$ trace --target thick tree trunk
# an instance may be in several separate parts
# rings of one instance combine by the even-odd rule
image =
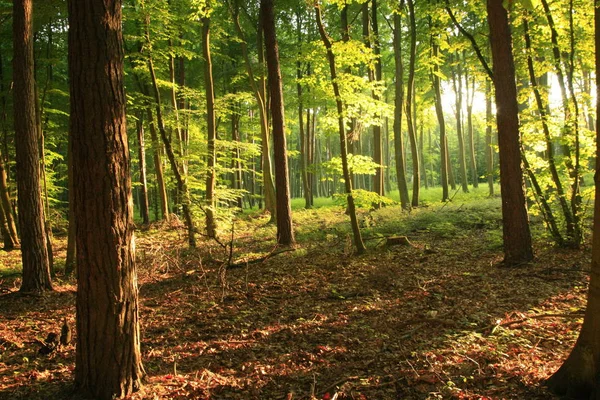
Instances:
[[[23,278],[20,290],[24,292],[39,292],[52,289],[48,254],[44,222],[44,214],[40,188],[40,165],[38,127],[36,121],[33,45],[32,18],[32,0],[14,0],[13,5],[13,24],[14,56],[13,60],[15,145],[16,149],[19,222],[20,227],[23,270]]]
[[[215,145],[216,137],[215,107],[214,88],[214,84],[212,72],[212,63],[210,47],[210,18],[203,18],[202,23],[202,44],[204,60],[204,70],[205,92],[207,112],[207,137],[208,143],[206,187],[206,200],[207,206],[205,210],[206,218],[206,230],[208,238],[216,238],[216,227],[215,210],[216,204],[215,197],[216,175],[216,149]]]
[[[138,292],[135,262],[133,214],[129,160],[125,120],[125,96],[123,88],[123,53],[121,29],[122,4],[120,0],[69,0],[69,53],[71,108],[70,130],[73,159],[74,201],[77,220],[77,337],[75,378],[77,387],[82,395],[104,400],[127,396],[140,387],[144,372],[141,361],[138,309]]]
[[[273,0],[261,0],[261,6],[260,11],[263,28],[270,98],[270,106],[272,123],[275,164],[276,197],[277,213],[277,243],[284,245],[293,245],[295,241],[294,237],[289,189],[288,172],[288,165],[286,144],[284,110],[282,81],[279,60],[279,51],[276,37]]]
[[[342,161],[342,167],[345,183],[345,189],[347,197],[348,206],[347,210],[350,216],[352,229],[357,253],[362,254],[367,250],[363,242],[358,222],[352,190],[352,182],[348,166],[347,151],[347,137],[345,129],[344,116],[344,109],[340,92],[337,80],[337,74],[335,62],[335,56],[332,50],[332,44],[324,29],[321,15],[320,4],[315,5],[316,20],[321,38],[326,48],[332,84],[336,101],[338,117],[338,126],[340,141],[340,150]]]
[[[488,20],[490,28],[490,40],[492,52],[495,93],[497,109],[498,144],[499,148],[503,225],[504,253],[504,262],[508,265],[515,265],[527,262],[533,259],[533,251],[525,197],[523,173],[520,154],[521,150],[515,71],[510,31],[507,11],[503,5],[503,0],[487,0]]]

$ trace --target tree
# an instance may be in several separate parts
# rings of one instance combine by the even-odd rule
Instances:
[[[406,111],[406,116],[412,157],[413,175],[413,190],[411,203],[413,207],[419,207],[420,176],[419,167],[419,154],[418,150],[416,129],[413,112],[413,99],[415,92],[414,82],[415,80],[416,48],[416,20],[413,0],[407,0],[407,4],[409,9],[410,39],[410,48],[409,71],[407,86]]]
[[[332,85],[335,97],[338,121],[338,129],[340,140],[340,149],[345,188],[348,206],[347,211],[350,216],[356,251],[358,254],[362,254],[367,250],[363,242],[358,222],[352,188],[352,182],[348,164],[347,141],[344,118],[344,107],[341,96],[337,76],[337,71],[334,54],[331,41],[327,35],[322,21],[320,4],[315,4],[315,15],[320,35],[327,52],[327,57],[329,65]]]
[[[405,2],[401,0],[399,7],[394,13],[393,19],[394,23],[393,36],[394,59],[395,65],[395,93],[394,102],[395,106],[393,127],[394,135],[394,156],[396,167],[396,174],[399,193],[402,208],[406,210],[411,209],[406,178],[405,165],[403,136],[402,135],[402,113],[404,100],[403,77],[402,46],[402,24],[401,11]]]
[[[23,270],[23,278],[20,290],[24,292],[39,292],[52,289],[44,223],[44,214],[40,186],[40,165],[38,131],[36,119],[32,19],[32,0],[14,0],[13,5],[13,29],[14,49],[13,68],[14,92],[15,133],[19,220],[21,239]]]
[[[207,203],[206,214],[206,230],[209,238],[216,238],[215,201],[215,196],[216,174],[215,168],[216,164],[216,150],[215,146],[216,136],[215,107],[214,85],[211,54],[210,47],[210,15],[205,15],[202,19],[202,45],[204,60],[204,76],[207,116],[207,136],[208,144],[206,190],[206,199]],[[207,10],[204,11],[208,14],[208,9],[209,5],[207,2]]]
[[[122,1],[118,0],[69,0],[69,67],[71,106],[70,127],[73,162],[73,181],[77,236],[77,337],[75,379],[77,388],[83,395],[106,400],[128,395],[139,388],[144,371],[141,362],[137,279],[135,266],[133,213],[128,145],[126,131],[125,104],[126,100],[123,85],[123,50],[121,28]]]
[[[514,60],[512,53],[512,43],[507,11],[503,5],[503,0],[487,0],[488,21],[490,29],[490,39],[493,63],[493,72],[497,113],[498,138],[503,224],[504,263],[508,265],[515,265],[533,260],[533,252],[524,189],[523,171],[521,164],[521,147]]]
[[[261,7],[260,11],[263,28],[267,67],[271,114],[272,122],[274,155],[277,220],[277,243],[284,245],[291,245],[295,243],[293,228],[290,198],[288,166],[285,131],[283,92],[281,73],[279,61],[279,50],[276,37],[273,0],[261,0]]]
[[[600,201],[595,201],[594,212],[591,275],[587,300],[587,306],[581,331],[573,350],[560,368],[548,379],[547,384],[550,389],[557,394],[571,398],[584,399],[598,398],[600,391],[598,386],[600,365]],[[600,170],[600,126],[597,122],[600,118],[600,98],[596,98],[596,170]],[[595,45],[596,51],[600,50],[600,0],[595,0]],[[595,174],[595,198],[600,200],[600,175]],[[600,56],[596,53],[595,62],[596,75],[600,74]],[[600,81],[596,81],[596,90],[600,90]]]

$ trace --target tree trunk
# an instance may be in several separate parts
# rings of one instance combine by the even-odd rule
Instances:
[[[447,149],[447,144],[445,120],[442,101],[439,74],[439,66],[437,62],[434,62],[431,77],[434,90],[435,100],[434,98],[436,114],[438,121],[440,136],[440,154],[442,197],[442,201],[445,202],[449,200],[448,175],[449,159]],[[437,60],[439,56],[439,46],[435,38],[432,36],[431,41],[433,60]]]
[[[293,245],[295,241],[294,237],[289,189],[288,172],[288,165],[286,144],[284,110],[282,81],[279,60],[279,51],[276,37],[273,0],[261,0],[260,12],[263,28],[270,98],[270,106],[272,123],[275,164],[277,224],[277,242],[282,245]]]
[[[469,90],[469,77],[467,73],[465,73],[465,81],[467,88],[467,126],[468,150],[473,188],[478,188],[479,180],[477,165],[475,136],[473,124],[473,104],[475,92],[475,78],[472,76],[471,83],[471,90]],[[463,60],[465,59],[463,55]]]
[[[40,188],[40,164],[38,131],[36,121],[33,45],[32,18],[32,0],[14,0],[13,5],[13,24],[14,56],[13,61],[15,145],[16,150],[19,223],[20,227],[23,271],[23,278],[20,290],[24,292],[39,292],[52,289],[49,263],[44,222],[44,214]]]
[[[373,126],[373,143],[374,149],[373,153],[374,157],[374,162],[379,165],[376,169],[373,182],[374,184],[374,192],[381,196],[385,195],[384,175],[383,171],[384,167],[383,152],[383,146],[381,120],[380,122]],[[373,50],[375,58],[375,62],[373,74],[373,78],[374,82],[381,82],[382,78],[382,69],[378,22],[377,17],[378,13],[377,8],[377,0],[372,0],[371,15],[371,20],[373,28]],[[373,91],[372,96],[375,101],[379,101],[380,97]]]
[[[202,18],[202,42],[204,61],[204,76],[207,113],[207,137],[208,143],[207,166],[206,189],[206,200],[207,206],[205,211],[206,215],[206,230],[208,238],[216,238],[216,230],[215,209],[216,205],[215,196],[216,174],[216,149],[215,145],[216,137],[215,114],[214,82],[212,72],[212,64],[210,48],[210,18]]]
[[[242,51],[242,55],[244,59],[248,76],[252,90],[258,105],[261,131],[262,150],[261,165],[263,172],[263,183],[265,204],[265,208],[271,215],[271,220],[274,221],[276,217],[275,190],[271,171],[272,169],[270,152],[269,127],[267,112],[267,104],[265,96],[264,83],[264,79],[260,76],[256,79],[249,57],[246,39],[241,27],[238,14],[239,8],[239,0],[234,0],[233,15],[234,24],[241,40],[240,44]],[[257,34],[257,47],[259,49],[259,60],[260,68],[262,71],[263,58],[261,26],[259,22],[259,28]]]
[[[177,184],[177,188],[181,196],[183,196],[182,209],[188,232],[188,242],[190,247],[196,247],[195,229],[190,208],[191,200],[187,183],[186,177],[179,169],[171,143],[167,135],[162,115],[161,98],[157,79],[151,54],[148,54],[148,66],[152,83],[153,92],[156,109],[157,124],[167,155],[169,162]],[[146,16],[146,41],[150,43],[149,30],[149,16]]]
[[[153,151],[153,158],[157,183],[157,189],[160,200],[161,213],[164,220],[168,222],[170,219],[169,204],[164,175],[162,161],[162,145],[159,140],[153,114],[153,113],[149,104],[146,109],[148,124]]]
[[[76,230],[75,205],[74,203],[75,199],[74,192],[75,190],[73,180],[74,179],[73,172],[73,162],[72,147],[69,143],[67,151],[68,195],[68,202],[69,206],[68,215],[68,233],[65,266],[65,275],[69,276],[76,270],[76,241],[77,237]]]
[[[129,159],[125,120],[125,94],[123,88],[123,53],[121,27],[122,4],[120,0],[69,0],[69,68],[71,103],[70,129],[73,160],[74,200],[77,223],[77,335],[75,376],[76,386],[83,396],[104,400],[127,396],[140,387],[144,372],[141,361],[138,309],[138,291],[135,263],[133,213]]]
[[[468,183],[465,153],[465,148],[462,121],[462,91],[463,87],[462,82],[462,69],[460,57],[457,53],[457,68],[452,67],[452,77],[453,87],[455,94],[455,107],[456,127],[458,143],[458,154],[460,169],[460,175],[462,191],[468,194]],[[450,62],[452,63],[454,57],[451,56]]]
[[[486,80],[486,159],[487,177],[489,193],[490,197],[494,196],[494,152],[492,128],[493,119],[492,112],[492,89],[490,80]]]
[[[527,262],[533,259],[533,251],[524,188],[524,184],[520,153],[521,152],[518,109],[514,61],[512,53],[511,36],[507,11],[503,5],[503,0],[487,0],[488,21],[490,28],[490,39],[492,54],[495,91],[497,110],[498,144],[499,148],[503,225],[504,255],[504,263],[508,265],[516,265]]]
[[[407,85],[406,112],[409,140],[410,140],[413,171],[413,184],[412,199],[411,203],[413,207],[419,207],[419,201],[420,181],[419,158],[416,128],[414,124],[412,111],[413,103],[416,56],[416,22],[414,12],[414,4],[413,0],[406,0],[409,10],[410,32],[410,50],[409,73]]]
[[[17,230],[14,216],[13,216],[7,180],[7,174],[5,169],[3,156],[0,151],[0,207],[2,207],[6,221],[8,233],[8,238],[4,238],[4,249],[7,250],[13,249],[19,245]]]
[[[331,42],[326,33],[322,22],[320,6],[318,3],[315,7],[316,19],[320,35],[327,51],[327,56],[330,69],[331,80],[336,102],[338,118],[338,126],[340,141],[340,150],[342,161],[342,166],[345,183],[345,189],[347,197],[348,205],[347,209],[350,216],[356,250],[358,254],[364,253],[366,249],[362,240],[360,229],[358,223],[352,189],[352,182],[348,166],[347,151],[347,136],[345,131],[344,114],[344,109],[340,92],[337,80],[337,74],[334,55]]]
[[[303,90],[301,80],[303,78],[301,57],[302,29],[300,14],[299,11],[296,18],[297,24],[298,55],[299,57],[296,64],[297,72],[297,79],[298,111],[299,134],[300,148],[300,170],[304,200],[305,200],[305,208],[308,209],[312,208],[311,199],[311,193],[307,171],[307,134],[305,133],[304,120],[304,113]],[[306,124],[310,123],[309,118]]]
[[[143,223],[145,225],[149,225],[149,208],[147,184],[145,152],[145,144],[143,122],[142,114],[140,114],[136,124],[137,137],[139,146],[138,149],[139,166],[141,195],[141,200],[139,205]]]

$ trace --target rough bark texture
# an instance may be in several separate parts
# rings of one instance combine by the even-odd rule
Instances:
[[[559,370],[546,381],[550,389],[557,394],[570,398],[585,399],[600,399],[600,392],[598,388],[600,363],[600,214],[600,201],[596,201],[594,207],[594,232],[593,236],[591,273],[587,307],[580,335],[571,353]],[[600,1],[595,0],[595,44],[597,51],[600,47]],[[596,171],[600,169],[600,127],[597,122],[596,131]],[[595,178],[595,198],[600,200],[600,175],[596,173]],[[597,52],[595,64],[596,74],[600,73],[600,58]],[[600,99],[597,98],[596,122],[600,119]],[[596,90],[600,90],[600,83],[596,81]]]
[[[488,20],[490,28],[490,38],[493,62],[493,67],[497,113],[498,141],[500,165],[500,173],[502,204],[504,252],[504,262],[508,265],[514,265],[530,261],[533,257],[532,244],[525,198],[523,173],[520,154],[521,149],[520,140],[517,96],[515,76],[515,71],[510,31],[507,11],[503,6],[503,0],[487,0]]]
[[[277,222],[277,240],[280,245],[291,245],[295,242],[293,230],[288,173],[288,166],[285,131],[283,94],[278,45],[276,37],[273,0],[261,0],[261,19],[263,23],[264,39],[268,78],[273,136],[275,175]]]
[[[52,289],[44,223],[44,215],[40,187],[40,165],[39,142],[36,119],[32,19],[32,0],[14,0],[13,5],[13,22],[14,56],[13,60],[15,145],[16,149],[19,222],[20,227],[22,250],[23,278],[20,290],[26,292],[38,292]]]
[[[71,106],[71,142],[73,158],[74,200],[77,223],[77,264],[78,280],[77,303],[77,335],[75,379],[78,390],[85,396],[106,400],[126,396],[140,387],[143,371],[141,361],[138,310],[138,291],[135,264],[133,217],[129,156],[125,120],[125,96],[123,88],[123,53],[121,29],[122,4],[120,0],[69,0],[69,55]]]

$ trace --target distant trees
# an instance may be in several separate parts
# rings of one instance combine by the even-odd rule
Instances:
[[[70,127],[73,162],[73,196],[77,235],[77,337],[75,379],[77,388],[84,396],[105,400],[126,396],[139,388],[144,373],[141,361],[138,313],[138,292],[134,251],[133,214],[128,142],[126,133],[125,96],[123,85],[122,2],[118,0],[69,0],[69,69],[71,104]]]
[[[21,291],[28,292],[38,292],[52,289],[44,223],[44,216],[40,185],[40,168],[39,133],[36,121],[33,34],[32,26],[33,18],[32,0],[14,0],[13,5],[13,28],[14,50],[13,66],[14,94],[14,119],[17,173],[19,221],[23,267],[23,276]]]

